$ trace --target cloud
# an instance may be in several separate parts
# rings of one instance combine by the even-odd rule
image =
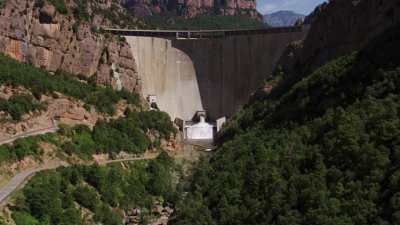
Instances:
[[[263,14],[269,13],[281,10],[290,10],[305,14],[307,14],[311,12],[315,7],[325,1],[326,0],[258,0],[257,5],[257,10]]]
[[[262,13],[262,14],[276,11],[278,10],[279,6],[274,4],[263,4],[265,5],[258,6],[258,11]]]

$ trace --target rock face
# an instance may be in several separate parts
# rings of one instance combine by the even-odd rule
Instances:
[[[256,0],[123,0],[126,7],[133,11],[135,15],[142,16],[146,16],[156,14],[162,12],[166,12],[173,13],[177,15],[181,15],[187,17],[193,17],[197,15],[211,14],[226,15],[238,15],[249,16],[255,18],[260,18],[259,14],[256,10]]]
[[[302,50],[298,54],[301,64],[307,64],[310,69],[315,68],[330,60],[342,55],[350,53],[361,48],[369,41],[384,30],[400,21],[400,0],[341,0],[333,0],[320,6],[306,19],[305,23],[311,24],[309,34],[305,41]]]
[[[302,78],[302,75],[307,74],[329,61],[341,56],[349,54],[360,49],[384,30],[400,22],[400,0],[381,1],[379,0],[332,0],[317,7],[310,15],[306,17],[304,23],[309,31],[307,36],[304,41],[291,43],[282,56],[278,64],[286,74],[293,77],[292,82]]]
[[[62,14],[52,5],[45,3],[40,7],[31,0],[6,0],[0,12],[0,52],[4,53],[14,58],[24,62],[30,63],[50,71],[54,71],[61,70],[75,74],[81,74],[87,77],[96,76],[98,83],[110,84],[117,88],[123,87],[131,91],[138,91],[136,65],[128,45],[122,40],[115,37],[104,35],[98,32],[94,32],[94,27],[98,27],[109,22],[100,15],[96,15],[92,23],[81,21],[77,21],[72,14],[72,10],[75,6],[74,1],[67,1],[68,13]],[[97,7],[107,9],[113,0],[105,0]],[[92,10],[89,8],[83,10]]]

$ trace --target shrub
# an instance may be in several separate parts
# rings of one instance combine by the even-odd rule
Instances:
[[[12,119],[17,121],[21,120],[21,117],[25,114],[32,111],[38,110],[42,110],[44,109],[44,105],[39,103],[36,103],[34,99],[29,95],[25,95],[23,94],[21,95],[15,95],[11,96],[8,100],[0,99],[0,110],[6,112],[11,115]]]
[[[78,22],[83,21],[89,21],[90,16],[88,11],[87,10],[87,1],[85,0],[76,0],[76,4],[77,4],[75,8],[73,9],[73,13],[75,18]]]
[[[50,4],[54,5],[58,12],[62,14],[67,14],[68,12],[67,7],[65,3],[65,0],[47,0]]]
[[[81,157],[82,158],[87,159],[91,158],[91,155],[95,153],[96,144],[92,138],[92,133],[90,129],[90,128],[85,125],[78,125],[73,128],[66,128],[65,125],[60,133],[62,133],[67,136],[71,138],[71,141],[67,142],[63,144],[62,148],[66,153],[70,155],[75,154]],[[67,130],[70,129],[70,131]]]
[[[77,202],[84,207],[85,207],[93,211],[94,211],[95,207],[99,204],[99,202],[97,198],[97,195],[95,190],[86,186],[78,186],[74,192],[74,197]]]
[[[149,130],[153,130],[158,131],[163,138],[169,138],[171,134],[176,134],[177,130],[176,129],[173,125],[169,116],[167,113],[161,111],[157,111],[153,110],[154,111],[132,112],[128,115],[128,119],[139,127],[144,131],[146,132]]]
[[[12,217],[16,224],[17,225],[40,225],[39,221],[33,217],[29,214],[25,212],[19,212],[17,211],[12,213]]]

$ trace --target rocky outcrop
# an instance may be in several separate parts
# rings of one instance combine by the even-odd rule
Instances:
[[[193,17],[197,15],[213,14],[222,15],[238,15],[249,16],[254,18],[261,19],[260,14],[256,10],[256,0],[125,0],[124,2],[126,7],[128,7],[135,15],[142,16],[146,16],[156,14],[163,12],[168,12],[187,17]]]
[[[82,124],[93,127],[99,119],[105,119],[102,115],[96,112],[95,107],[87,108],[83,102],[62,95],[62,94],[55,92],[50,96],[42,95],[41,100],[42,103],[47,106],[47,109],[43,111],[39,111],[31,112],[23,116],[23,120],[16,122],[7,120],[6,116],[0,114],[0,142],[22,134],[53,128],[55,126],[54,122],[55,118],[59,124],[67,124],[71,126]],[[26,89],[20,86],[16,87],[6,86],[0,86],[0,97],[7,99],[13,95],[20,94],[26,94],[31,95],[31,93]]]
[[[100,14],[94,16],[90,23],[85,21],[76,19],[73,15],[72,11],[76,6],[74,1],[66,1],[68,10],[66,13],[60,13],[56,8],[45,1],[43,5],[39,6],[33,0],[7,0],[2,8],[0,12],[0,52],[4,53],[14,58],[24,62],[30,63],[50,71],[55,71],[60,70],[76,74],[81,74],[87,77],[96,76],[98,82],[112,85],[116,88],[125,88],[131,91],[138,91],[136,65],[133,57],[129,48],[125,41],[110,35],[104,35],[96,31],[97,28],[105,24],[110,24],[110,21]],[[101,3],[97,3],[96,7],[104,10],[111,6],[112,0],[106,0]],[[82,9],[88,11],[92,10],[89,3],[86,9]]]
[[[167,205],[168,206],[162,206],[164,205],[160,202],[155,202],[151,210],[150,211],[152,217],[149,222],[148,224],[151,225],[167,225],[170,218],[174,211],[174,209]],[[125,225],[126,224],[137,225],[141,224],[141,219],[142,221],[143,216],[147,216],[145,214],[150,212],[144,212],[145,210],[139,208],[135,208],[124,211],[123,217],[124,216]]]
[[[324,3],[317,7],[309,16],[305,18],[304,25],[309,31],[307,36],[304,41],[296,42],[289,45],[279,61],[278,65],[290,79],[286,79],[283,88],[289,86],[329,61],[341,56],[349,54],[362,48],[386,29],[400,22],[400,0],[383,1],[379,0],[332,0],[328,3]]]
[[[343,0],[332,0],[329,3],[325,3],[320,6],[306,19],[305,23],[311,24],[311,26],[308,37],[305,39],[302,50],[297,54],[299,62],[312,70],[330,60],[342,55],[348,54],[361,48],[367,43],[387,28],[392,26],[400,21],[400,0]]]

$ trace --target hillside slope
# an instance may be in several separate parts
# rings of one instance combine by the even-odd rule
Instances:
[[[0,178],[12,174],[21,167],[31,166],[32,162],[45,163],[48,158],[64,160],[68,160],[72,163],[78,162],[93,161],[96,155],[112,158],[140,154],[150,149],[158,149],[162,147],[162,140],[169,140],[176,132],[171,120],[167,114],[159,111],[145,111],[146,107],[140,105],[138,95],[125,90],[117,91],[108,86],[96,86],[93,81],[81,80],[75,78],[69,74],[58,72],[53,74],[20,62],[0,54],[0,140],[9,144],[0,145]],[[52,133],[21,138],[12,143],[7,142],[7,139],[26,136],[31,132],[48,129],[50,126]]]
[[[284,92],[289,87],[300,80],[305,76],[326,63],[336,58],[359,50],[365,47],[374,38],[390,27],[394,26],[400,22],[400,0],[381,1],[375,0],[352,1],[342,0],[332,0],[319,6],[306,18],[304,23],[310,25],[309,33],[303,42],[294,43],[290,45],[278,64],[281,71],[288,77],[283,81],[287,84],[280,87]]]
[[[331,60],[343,55],[361,49],[384,30],[400,22],[400,0],[379,1],[375,0],[349,1],[347,0],[332,0],[317,7],[313,13],[305,19],[305,24],[311,24],[309,34],[297,58],[298,64],[304,71],[309,72]]]
[[[189,192],[179,209],[177,219],[174,224],[185,225],[202,224],[234,225],[245,224],[380,224],[396,224],[400,220],[399,195],[400,197],[399,169],[400,157],[399,147],[400,139],[400,53],[400,26],[385,31],[359,52],[339,58],[323,66],[286,89],[269,97],[255,101],[237,115],[226,127],[221,138],[222,143],[213,157],[199,168],[194,176]]]
[[[176,169],[173,159],[165,153],[161,153],[156,159],[111,164],[106,166],[81,166],[62,168],[56,170],[40,172],[30,181],[16,197],[15,206],[10,208],[13,221],[18,225],[60,224],[67,225],[100,224],[109,225],[134,224],[166,224],[173,209],[169,207],[175,196],[174,188],[176,184],[173,179]]]

